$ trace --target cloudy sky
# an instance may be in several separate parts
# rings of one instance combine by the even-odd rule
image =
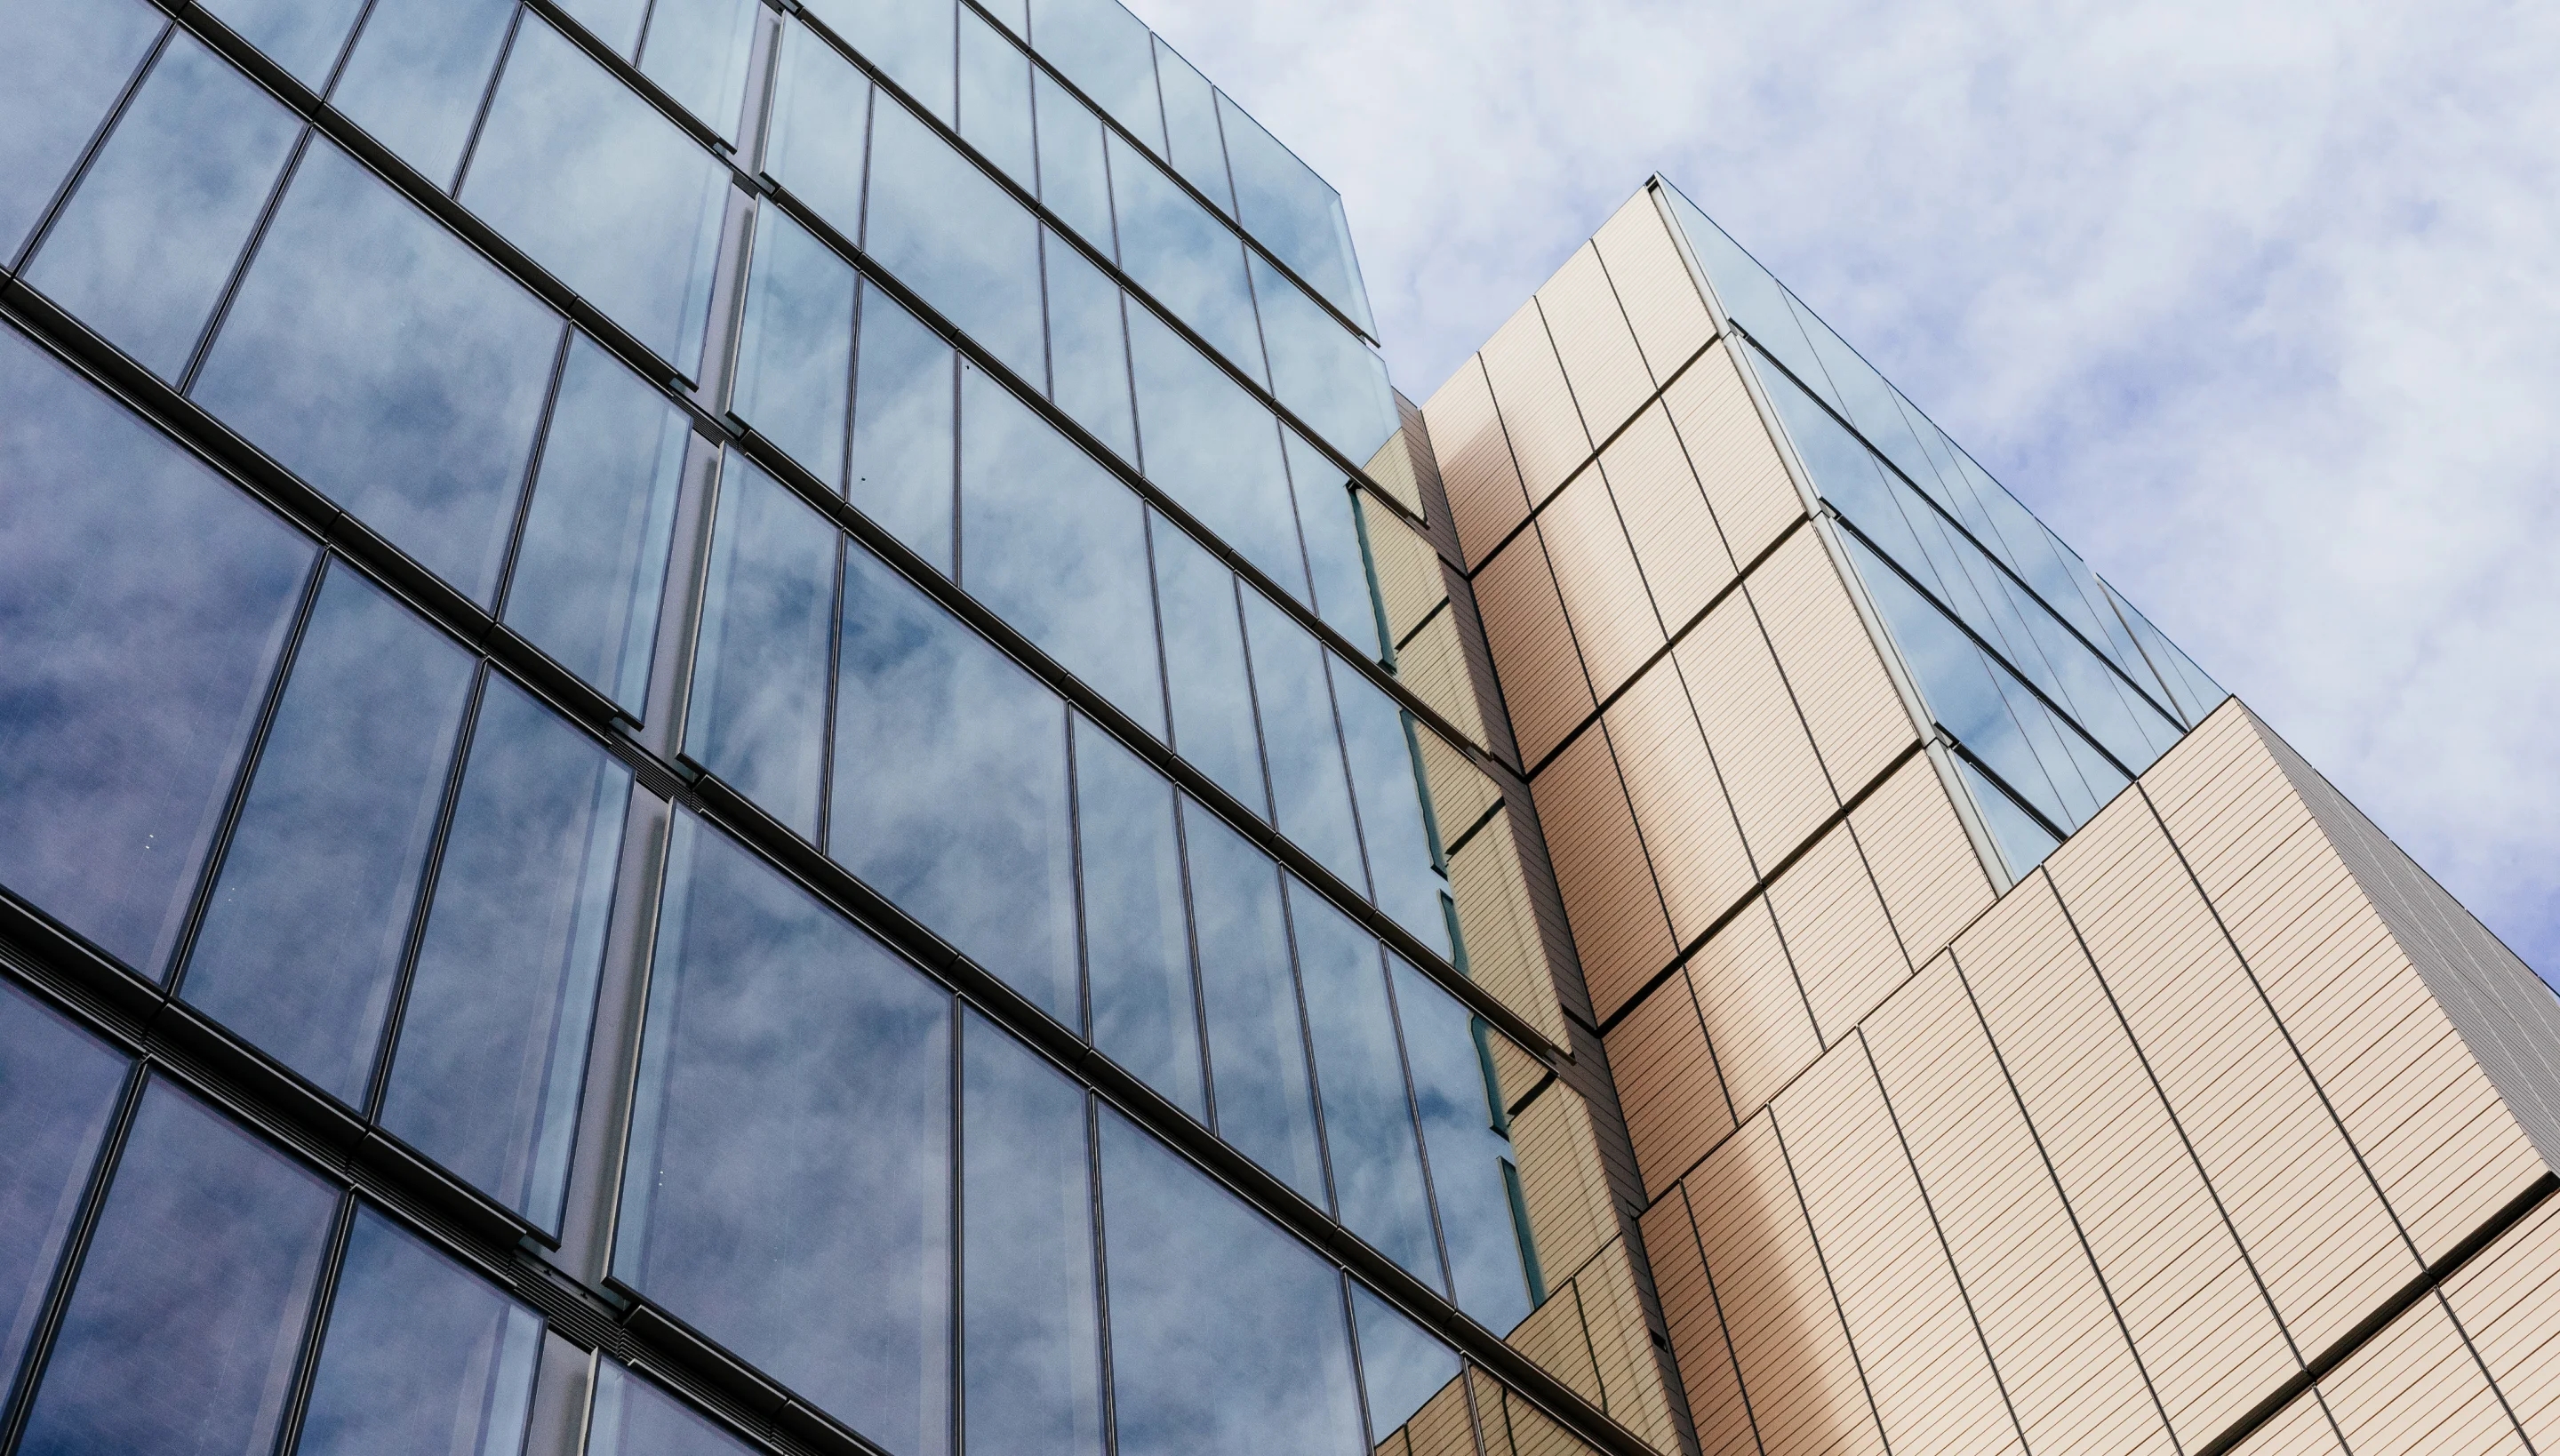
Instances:
[[[1142,15],[1343,190],[1398,387],[1423,399],[1654,169],[1675,180],[2540,970],[2560,977],[2560,7],[2469,1],[2239,0],[2235,3],[1786,0],[1132,0]]]

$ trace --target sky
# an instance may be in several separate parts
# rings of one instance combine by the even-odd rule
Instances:
[[[1139,14],[1342,190],[1396,385],[1423,400],[1654,170],[1676,182],[2545,976],[2560,977],[2560,7],[2462,0],[2026,3],[2022,0],[1132,0]]]

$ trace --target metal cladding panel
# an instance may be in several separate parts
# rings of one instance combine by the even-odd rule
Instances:
[[[1572,1276],[1619,1231],[1586,1105],[1571,1089],[1556,1081],[1535,1096],[1512,1121],[1512,1139],[1539,1263],[1551,1289]]]
[[[2544,1451],[2560,1449],[2560,1198],[2550,1199],[2448,1280],[2443,1287],[2451,1307],[2535,1446]]]
[[[1619,296],[1644,357],[1656,381],[1666,380],[1712,338],[1713,325],[1686,264],[1669,231],[1649,188],[1638,191],[1594,236],[1592,242]]]
[[[1474,1456],[1478,1449],[1464,1381],[1454,1378],[1428,1400],[1403,1428],[1411,1444],[1411,1456]]]
[[[2142,795],[2122,794],[2048,859],[2045,867],[2116,1004],[2300,1350],[2317,1353],[2342,1336],[2422,1269],[2396,1226]]]
[[[1663,404],[1651,405],[1600,452],[1600,468],[1617,505],[1664,628],[1675,633],[1705,609],[1709,601],[1733,579],[1735,571],[1715,522]]]
[[[1770,868],[1804,843],[1839,805],[1749,602],[1731,596],[1678,644],[1674,651],[1756,865]]]
[[[1731,1348],[1702,1259],[1684,1192],[1677,1185],[1641,1216],[1640,1227],[1702,1456],[1758,1456],[1759,1447],[1734,1367]]]
[[[1594,439],[1605,438],[1638,410],[1654,391],[1654,383],[1628,319],[1594,244],[1587,242],[1538,291],[1535,296],[1576,401]]]
[[[1595,1002],[1619,1006],[1672,958],[1676,949],[1629,804],[1603,732],[1593,731],[1581,735],[1541,771],[1530,786],[1584,976]]]
[[[1530,503],[1540,503],[1592,454],[1593,444],[1576,406],[1536,300],[1529,300],[1488,340],[1479,353]]]
[[[1914,963],[1928,960],[1995,899],[1991,883],[1933,764],[1926,756],[1914,754],[1852,811],[1849,820],[1900,939]]]
[[[1475,596],[1523,764],[1534,765],[1593,711],[1595,705],[1542,546],[1533,530],[1518,537],[1474,577]]]
[[[1770,885],[1767,895],[1824,1045],[1834,1045],[1911,971],[1851,832],[1844,823],[1835,827]]]
[[[1472,358],[1438,390],[1423,411],[1450,511],[1467,562],[1478,563],[1528,515],[1528,503],[1510,443],[1479,357]]]
[[[1755,604],[1837,791],[1845,800],[1884,771],[1919,733],[1818,534],[1804,530],[1787,540],[1748,577],[1745,588]]]
[[[1501,800],[1500,786],[1436,731],[1417,724],[1415,729],[1433,809],[1445,843],[1465,838]]]
[[[1638,1002],[1606,1036],[1605,1043],[1631,1141],[1641,1169],[1648,1199],[1657,1197],[1735,1126],[1686,974],[1676,973]]]
[[[1506,1343],[1525,1355],[1597,1407],[1603,1402],[1603,1389],[1574,1284],[1567,1283],[1510,1333]]]
[[[2029,1448],[2040,1451],[2171,1452],[2174,1448],[2098,1277],[2079,1239],[1950,957],[1942,953],[1861,1027],[1884,1090]]]
[[[1756,876],[1675,662],[1665,657],[1631,685],[1605,713],[1607,734],[1679,945],[1691,942],[1756,886]],[[1604,1019],[1615,1013],[1617,1001],[1593,990],[1594,1011]]]
[[[2033,1126],[2182,1445],[2209,1440],[2300,1368],[2071,931],[2048,880],[2039,873],[2021,884],[1957,939],[1954,951]]]
[[[1608,488],[1599,470],[1585,470],[1539,513],[1533,528],[1541,539],[1593,693],[1604,701],[1667,641]]]
[[[1807,512],[1805,504],[1725,346],[1718,343],[1670,384],[1664,396],[1668,410],[1737,564],[1746,566]]]
[[[2353,1453],[2426,1452],[2434,1456],[2485,1456],[2526,1451],[2516,1428],[2443,1305],[2429,1297],[2410,1309],[2319,1383],[2321,1398]]]
[[[2021,1450],[1997,1379],[1862,1047],[1853,1038],[1838,1046],[1780,1095],[1770,1110],[1780,1130],[1888,1445],[1899,1456]]]
[[[1398,650],[1395,676],[1426,704],[1480,746],[1492,746],[1477,690],[1453,613],[1444,611],[1431,619]]]
[[[1605,1413],[1664,1452],[1676,1452],[1680,1444],[1624,1237],[1610,1242],[1576,1277],[1575,1285],[1602,1387],[1601,1403]]]
[[[1401,642],[1448,597],[1448,585],[1442,573],[1441,560],[1428,541],[1399,519],[1384,511],[1369,511],[1368,545],[1378,592],[1392,640]]]
[[[1423,456],[1428,440],[1427,425],[1421,421],[1418,409],[1399,394],[1396,398],[1400,426],[1364,465],[1364,473],[1392,498],[1418,517],[1427,516],[1420,480]]]
[[[1690,956],[1686,969],[1735,1113],[1745,1120],[1771,1099],[1788,1080],[1819,1056],[1821,1049],[1805,1000],[1765,899],[1755,897]]]
[[[1489,1456],[1586,1456],[1592,1449],[1566,1432],[1547,1415],[1509,1387],[1502,1386],[1471,1371],[1471,1379],[1485,1427]]]
[[[2302,1398],[2295,1400],[2236,1448],[2231,1456],[2347,1456],[2346,1449],[2340,1445],[2324,1408],[2317,1400]]]
[[[1451,890],[1467,951],[1469,976],[1560,1047],[1567,1037],[1509,813],[1505,809],[1483,825],[1451,855]]]

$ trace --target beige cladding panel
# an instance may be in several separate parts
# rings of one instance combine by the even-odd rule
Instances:
[[[1436,730],[1417,725],[1415,733],[1430,794],[1431,806],[1446,847],[1450,843],[1464,839],[1501,800],[1499,786]]]
[[[2511,1420],[2439,1300],[2427,1297],[2366,1343],[2319,1384],[2321,1397],[2352,1453],[2428,1452],[2432,1456],[2485,1456],[2526,1451]]]
[[[1471,978],[1558,1045],[1565,1043],[1566,1033],[1509,813],[1506,808],[1478,828],[1451,856],[1450,881]]]
[[[1925,961],[1994,900],[1991,882],[1931,760],[1915,753],[1851,813],[1849,821],[1901,940],[1913,961]]]
[[[1725,348],[1719,344],[1697,359],[1668,387],[1664,396],[1669,412],[1736,563],[1745,566],[1806,513],[1804,502]]]
[[[1530,504],[1541,502],[1592,453],[1593,445],[1577,409],[1536,300],[1532,298],[1496,332],[1479,353]],[[1478,549],[1467,548],[1472,561]]]
[[[1570,1277],[1617,1232],[1617,1224],[1587,1108],[1581,1098],[1561,1083],[1551,1083],[1513,1119],[1511,1134],[1537,1259],[1551,1290]]]
[[[1595,705],[1537,533],[1524,531],[1479,572],[1474,583],[1476,599],[1511,723],[1524,763],[1533,766],[1576,726],[1588,718]]]
[[[1756,886],[1756,876],[1675,662],[1666,657],[1647,671],[1606,711],[1606,729],[1678,942],[1687,945]],[[1592,988],[1596,1012],[1604,1020],[1615,1012],[1617,1001]]]
[[[1883,772],[1919,734],[1817,532],[1806,530],[1787,540],[1748,579],[1746,583],[1837,791],[1845,800]]]
[[[1367,511],[1367,542],[1377,588],[1393,640],[1400,641],[1447,599],[1448,590],[1438,554],[1424,538],[1389,512]]]
[[[2444,1289],[2452,1309],[2533,1443],[2544,1452],[2560,1449],[2560,1199],[2548,1199],[2446,1282]]]
[[[1676,948],[1605,734],[1595,729],[1573,740],[1532,782],[1532,793],[1585,980],[1595,1001],[1619,1006],[1672,958]]]
[[[1624,306],[1642,352],[1656,381],[1667,379],[1711,339],[1713,326],[1693,280],[1648,188],[1637,192],[1596,234],[1592,241]]]
[[[1704,1456],[1756,1456],[1758,1448],[1715,1298],[1700,1255],[1684,1193],[1676,1186],[1641,1216],[1640,1226],[1699,1447]]]
[[[1819,1055],[1821,1047],[1796,977],[1764,898],[1754,898],[1692,954],[1686,969],[1734,1110],[1746,1120]]]
[[[1632,415],[1653,393],[1654,385],[1627,318],[1594,244],[1586,243],[1535,295],[1565,374],[1594,439],[1605,437]]]
[[[1628,679],[1666,640],[1605,481],[1598,470],[1584,470],[1539,514],[1534,529],[1540,537],[1593,692],[1604,700]]]
[[[1767,894],[1824,1044],[1833,1045],[1910,973],[1908,964],[1850,830],[1845,824],[1836,826],[1771,884]]]
[[[1364,473],[1390,497],[1418,517],[1427,518],[1413,441],[1405,431],[1412,425],[1408,424],[1390,436],[1364,466]]]
[[[1675,652],[1755,863],[1766,871],[1806,841],[1838,805],[1754,613],[1741,597],[1729,597],[1676,647]]]
[[[1395,676],[1445,720],[1480,746],[1491,746],[1477,691],[1453,614],[1444,610],[1434,616],[1397,649]]]
[[[1678,972],[1639,1001],[1605,1037],[1606,1051],[1630,1138],[1650,1198],[1657,1196],[1733,1128],[1733,1122],[1686,973]]]
[[[1650,406],[1600,452],[1599,462],[1622,518],[1659,616],[1668,631],[1677,632],[1699,613],[1735,576],[1729,554],[1664,406],[1658,403]]]
[[[1595,1406],[1602,1404],[1603,1392],[1574,1285],[1569,1283],[1553,1292],[1548,1300],[1512,1331],[1505,1342],[1528,1357]]]
[[[1528,504],[1508,436],[1480,357],[1472,358],[1440,388],[1423,410],[1452,518],[1468,563],[1482,561],[1527,514]]]
[[[1411,1444],[1411,1456],[1474,1456],[1478,1449],[1469,1410],[1466,1386],[1462,1380],[1453,1379],[1419,1408],[1403,1429]]]
[[[2289,1404],[2232,1451],[2232,1456],[2348,1456],[2339,1443],[2323,1406],[2310,1397],[2301,1397]]]
[[[1604,1412],[1663,1452],[1678,1451],[1679,1441],[1666,1388],[1624,1238],[1613,1240],[1576,1277],[1576,1287],[1602,1386]]]

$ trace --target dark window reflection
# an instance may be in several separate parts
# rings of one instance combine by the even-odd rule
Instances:
[[[1358,797],[1360,830],[1374,881],[1377,906],[1445,957],[1450,953],[1448,921],[1441,904],[1446,883],[1436,869],[1412,733],[1418,731],[1402,709],[1380,689],[1338,659],[1327,662],[1341,709],[1347,755]]]
[[[1064,713],[1049,690],[866,551],[847,552],[829,854],[1068,1027],[1079,1025]]]
[[[963,1060],[965,1419],[968,1447],[982,1453],[1055,1453],[1059,1456],[1098,1456],[1102,1449],[1099,1338],[1085,1099],[1081,1088],[979,1016],[965,1022]]]
[[[317,90],[323,86],[349,30],[363,8],[363,0],[208,0],[204,7],[301,81]]]
[[[145,974],[160,974],[308,573],[314,548],[280,521],[9,330],[0,333],[0,883]]]
[[[1216,1130],[1220,1136],[1322,1209],[1327,1206],[1300,1008],[1283,915],[1279,873],[1269,858],[1197,803],[1185,799],[1183,817],[1196,914]]]
[[[1036,192],[1038,186],[1033,143],[1032,64],[1026,55],[971,9],[960,7],[958,130],[965,139],[1022,187]]]
[[[1269,814],[1233,573],[1189,536],[1158,516],[1151,523],[1176,748],[1256,814]]]
[[[167,21],[165,14],[137,0],[20,0],[10,7],[10,44],[0,50],[0,263],[14,263],[19,248]]]
[[[1381,1440],[1410,1420],[1420,1407],[1459,1376],[1461,1364],[1453,1351],[1355,1281],[1352,1291],[1363,1388],[1372,1433]]]
[[[1268,382],[1245,265],[1245,250],[1240,241],[1152,162],[1113,135],[1110,140],[1110,165],[1122,267],[1134,281],[1249,377]]]
[[[1053,233],[1044,246],[1053,404],[1132,463],[1136,460],[1135,425],[1122,317],[1122,290],[1101,269]]]
[[[91,1456],[103,1452],[261,1452],[270,1448],[280,1424],[327,1237],[335,1194],[317,1179],[182,1091],[158,1081],[144,1094],[44,1373],[18,1450],[26,1456]]]
[[[898,1456],[931,1456],[946,1446],[949,1331],[950,999],[881,946],[718,833],[681,817],[671,854],[613,1270],[615,1278],[657,1301]]]
[[[826,678],[840,532],[788,490],[742,457],[731,455],[725,464],[707,579],[684,752],[805,837],[816,839],[826,728]]]
[[[1199,1119],[1207,1119],[1201,1084],[1200,1036],[1192,972],[1174,788],[1163,776],[1109,736],[1078,718],[1075,748],[1076,800],[1093,1045]]]
[[[352,1105],[364,1102],[380,1034],[388,1013],[474,670],[471,658],[353,571],[332,568],[304,634],[180,989],[187,999],[327,1091]]]
[[[638,68],[677,101],[723,136],[734,137],[740,113],[748,60],[759,8],[755,0],[655,0]]]
[[[1507,1336],[1530,1310],[1520,1230],[1515,1221],[1504,1170],[1511,1144],[1498,1128],[1506,1123],[1492,1091],[1493,1073],[1487,1039],[1496,1035],[1461,1004],[1406,962],[1390,953],[1394,992],[1430,1168],[1438,1216],[1461,1308],[1495,1334]]]
[[[817,212],[850,242],[860,236],[862,183],[872,87],[865,76],[804,26],[786,25],[775,63],[774,98],[765,146],[764,172]]]
[[[192,37],[180,35],[162,54],[47,238],[27,273],[28,280],[163,379],[179,379],[300,131],[300,119]]]
[[[954,566],[956,351],[878,287],[866,287],[863,303],[854,409],[853,458],[848,495],[852,503],[948,575]]]
[[[414,1451],[466,1456],[516,1456],[523,1445],[543,1334],[541,1316],[435,1252],[371,1210],[360,1208],[351,1230],[296,1450],[306,1456]]]
[[[1242,592],[1250,654],[1279,828],[1357,890],[1366,889],[1340,739],[1337,734],[1322,648],[1312,634],[1254,590]]]
[[[852,266],[779,209],[767,208],[761,212],[741,324],[731,410],[832,488],[842,489],[857,277]]]
[[[333,104],[442,190],[456,184],[464,151],[518,7],[510,0],[376,0],[331,96]]]
[[[127,1060],[15,988],[0,982],[0,1125],[8,1134],[0,1143],[0,1403],[25,1351],[126,1072]]]
[[[1042,203],[1106,256],[1116,256],[1110,191],[1105,159],[1104,127],[1099,117],[1043,72],[1038,72],[1034,86],[1039,136],[1040,196]]]
[[[884,101],[875,109],[864,248],[889,271],[1021,376],[1037,384],[1044,378],[1038,231],[1034,216],[982,171],[902,106]]]
[[[484,696],[403,1013],[381,1117],[386,1128],[544,1227],[558,1225],[632,775],[597,744],[504,679],[493,678]]]
[[[195,399],[402,549],[478,600],[490,599],[560,334],[560,321],[486,261],[332,146],[315,140],[307,150],[193,389]]]
[[[1266,409],[1144,307],[1129,308],[1129,328],[1144,467],[1148,477],[1291,594],[1304,596],[1305,574],[1276,421]]]
[[[1399,426],[1384,363],[1297,286],[1256,255],[1252,261],[1254,290],[1270,359],[1274,395],[1331,445],[1353,460],[1368,460]]]
[[[1102,1121],[1103,1174],[1117,1450],[1124,1456],[1195,1456],[1200,1452],[1356,1456],[1366,1450],[1338,1272],[1116,1113]]]
[[[752,1449],[707,1418],[610,1359],[598,1360],[595,1390],[588,1420],[585,1451],[590,1456],[752,1456]]]
[[[1363,328],[1372,327],[1342,204],[1336,191],[1250,116],[1221,94],[1219,100],[1222,128],[1236,190],[1240,220],[1248,232]]]
[[[955,6],[929,0],[810,0],[806,8],[882,71],[924,108],[947,123],[953,118],[954,14]]]

